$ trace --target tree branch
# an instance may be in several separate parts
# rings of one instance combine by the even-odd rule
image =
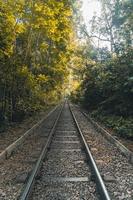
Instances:
[[[109,39],[100,38],[99,36],[95,35],[90,35],[86,32],[88,31],[83,30],[87,37],[90,38],[96,38],[102,41],[111,42]]]

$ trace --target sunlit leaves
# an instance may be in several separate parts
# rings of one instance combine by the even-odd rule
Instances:
[[[29,1],[21,0],[7,0],[9,1],[0,0],[0,51],[1,73],[2,77],[0,80],[2,90],[0,98],[0,106],[3,101],[3,107],[0,107],[1,114],[5,116],[7,112],[12,114],[19,110],[27,111],[36,109],[40,103],[41,104],[53,102],[61,97],[61,93],[64,92],[62,88],[68,74],[68,65],[71,56],[70,49],[71,43],[70,39],[73,32],[72,7],[71,3],[65,0],[61,1],[53,0],[44,1],[40,0],[27,0]],[[10,106],[10,110],[8,110],[10,102],[12,102],[12,106]]]

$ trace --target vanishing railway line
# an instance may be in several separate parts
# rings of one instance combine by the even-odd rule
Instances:
[[[72,111],[69,107],[68,103],[65,104],[60,112],[51,131],[46,144],[42,151],[37,163],[19,199],[22,200],[31,199],[35,200],[48,199],[50,200],[55,199],[62,199],[66,200],[71,199],[86,199],[91,200],[96,199],[109,200],[110,198],[107,191],[103,181],[93,158],[83,135],[79,127],[75,117]]]
[[[34,200],[46,200],[44,199],[53,200],[92,200],[96,199],[129,200],[133,200],[133,166],[127,161],[132,161],[132,153],[130,152],[120,144],[120,148],[125,155],[124,157],[119,150],[118,146],[110,142],[110,138],[105,139],[100,132],[100,130],[95,128],[95,124],[87,119],[87,116],[77,107],[66,102],[54,108],[48,115],[16,141],[8,147],[1,154],[1,159],[3,162],[0,169],[2,176],[0,176],[0,200],[27,200],[25,199]]]

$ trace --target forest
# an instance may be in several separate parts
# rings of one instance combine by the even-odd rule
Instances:
[[[133,0],[99,0],[102,7],[101,17],[93,16],[91,22],[91,31],[88,31],[83,19],[81,11],[82,1],[66,0],[59,1],[55,0],[6,0],[0,0],[0,123],[2,127],[11,122],[18,121],[22,121],[27,116],[35,113],[49,105],[56,104],[65,96],[69,96],[72,101],[81,105],[87,109],[91,116],[119,134],[124,137],[133,138],[133,44]],[[99,41],[105,41],[109,43],[110,48],[97,46],[93,42],[94,37]]]
[[[81,68],[79,72],[81,76],[81,81],[79,86],[76,92],[73,92],[72,98],[75,102],[79,101],[90,113],[92,117],[99,121],[107,127],[117,133],[122,137],[133,138],[133,1],[131,0],[100,0],[102,8],[101,16],[98,17],[94,16],[91,22],[91,30],[89,33],[83,23],[80,28],[84,38],[86,38],[86,44],[82,53],[82,57],[86,60],[84,64]],[[110,46],[110,50],[106,47],[97,47],[91,42],[93,38],[97,38],[99,43],[101,41],[108,42]]]
[[[67,73],[68,75],[67,64],[69,62],[72,49],[70,41],[73,37],[72,12],[71,2],[65,0],[61,2],[54,0],[45,1],[39,0],[31,0],[27,1],[23,0],[10,0],[8,1],[0,0],[0,121],[5,123],[11,121],[22,120],[26,114],[31,114],[41,109],[47,105],[57,102],[62,96],[63,86],[66,81]]]

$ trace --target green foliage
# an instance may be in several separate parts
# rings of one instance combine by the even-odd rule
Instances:
[[[125,117],[112,115],[105,115],[107,114],[103,113],[103,110],[98,109],[100,110],[94,111],[91,113],[91,117],[92,117],[99,121],[107,127],[112,130],[116,133],[122,137],[133,139],[133,118],[131,117],[123,118]]]
[[[124,115],[124,116],[133,114],[133,92],[132,94],[133,84],[132,79],[133,69],[131,59],[131,54],[129,50],[129,53],[125,55],[125,54],[118,58],[116,58],[106,61],[108,62],[100,63],[98,62],[96,65],[92,66],[88,66],[88,68],[86,71],[86,77],[82,84],[84,89],[85,90],[84,95],[85,104],[92,107],[97,107],[100,105],[110,113],[114,113],[117,115]]]
[[[98,16],[94,16],[92,20],[92,28],[90,37],[95,37],[100,40],[103,41],[108,41],[109,44],[110,42],[111,50],[111,51],[116,53],[117,55],[121,55],[122,52],[125,52],[128,47],[132,46],[132,41],[133,25],[132,27],[133,21],[133,16],[132,12],[133,8],[133,4],[132,0],[100,0],[102,7],[102,11],[101,16],[97,17]]]
[[[93,116],[110,128],[112,128],[115,132],[124,137],[128,137],[133,138],[133,124],[132,126],[133,120],[133,85],[132,78],[133,72],[133,68],[131,60],[131,51],[125,54],[120,57],[116,58],[112,58],[112,59],[102,63],[97,62],[94,66],[88,66],[85,78],[81,86],[82,95],[82,99],[81,103],[87,107],[90,111],[97,110],[97,111],[93,113]],[[78,93],[77,97],[79,95],[79,91]],[[81,91],[80,94],[81,96]]]
[[[78,101],[86,107],[90,111],[96,111],[96,116],[100,121],[105,122],[107,126],[111,127],[111,128],[122,136],[127,137],[133,137],[133,125],[132,127],[133,117],[133,52],[132,37],[133,29],[132,25],[133,17],[132,13],[133,5],[131,0],[118,1],[112,0],[101,0],[102,8],[102,12],[101,16],[93,18],[92,23],[92,28],[91,33],[87,33],[87,31],[83,30],[86,34],[86,35],[90,42],[90,37],[96,37],[100,41],[109,41],[111,48],[111,52],[105,48],[95,48],[89,45],[85,47],[87,53],[85,57],[86,63],[84,66],[84,72],[82,78],[81,84],[77,91],[72,94],[72,98],[74,101]],[[88,48],[91,51],[87,51]]]

